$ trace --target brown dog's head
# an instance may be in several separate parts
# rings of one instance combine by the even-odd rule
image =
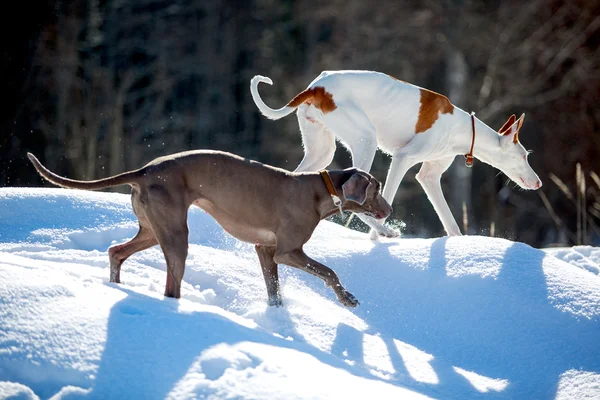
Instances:
[[[344,177],[348,177],[342,185],[343,199],[343,209],[357,213],[363,213],[374,218],[379,219],[388,217],[392,211],[392,207],[381,195],[380,191],[381,185],[378,180],[368,173],[356,168],[350,168],[345,170]]]

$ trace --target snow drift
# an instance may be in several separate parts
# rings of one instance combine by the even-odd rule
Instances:
[[[280,266],[284,308],[267,307],[266,292],[254,248],[230,237],[206,214],[197,208],[190,211],[190,251],[180,300],[164,299],[165,263],[158,247],[136,254],[123,264],[121,285],[108,283],[107,247],[132,237],[138,229],[126,195],[65,190],[0,188],[0,397],[28,398],[268,398],[377,399],[420,398],[598,398],[600,391],[600,277],[597,269],[600,253],[597,248],[562,249],[547,252],[507,240],[473,236],[426,239],[391,239],[373,243],[363,234],[323,221],[305,248],[308,254],[336,270],[347,289],[362,302],[357,309],[345,309],[319,279],[285,266]]]

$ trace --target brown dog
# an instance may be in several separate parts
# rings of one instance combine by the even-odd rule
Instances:
[[[356,298],[344,289],[334,271],[309,257],[303,252],[303,246],[310,238],[319,221],[337,212],[331,192],[335,191],[342,201],[341,207],[346,210],[370,215],[375,218],[386,218],[393,210],[380,194],[380,183],[368,173],[354,168],[321,173],[294,173],[246,159],[228,153],[215,151],[189,151],[158,158],[139,169],[99,180],[81,181],[60,177],[42,166],[32,153],[27,155],[39,173],[50,182],[66,188],[95,190],[125,184],[130,184],[133,210],[139,221],[139,232],[129,242],[109,247],[110,281],[120,283],[120,266],[132,254],[159,244],[165,256],[167,267],[165,296],[179,298],[188,250],[188,235],[187,216],[189,205],[195,204],[211,215],[229,233],[240,240],[255,244],[267,288],[269,305],[282,305],[278,276],[278,264],[282,263],[308,272],[324,280],[333,290],[342,304],[353,308],[359,304]]]

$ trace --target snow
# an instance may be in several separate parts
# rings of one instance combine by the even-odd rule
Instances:
[[[600,399],[600,248],[582,246],[539,250],[519,242],[476,236],[423,239],[385,239],[372,243],[366,235],[323,220],[305,247],[307,253],[335,270],[346,288],[362,302],[356,309],[344,308],[318,278],[289,267],[280,266],[284,307],[268,307],[266,291],[254,247],[231,238],[203,210],[190,209],[190,247],[181,300],[164,298],[165,264],[158,246],[137,254],[126,261],[121,272],[122,284],[109,283],[107,247],[131,238],[137,230],[128,195],[55,189],[2,188],[0,192],[0,398],[37,399],[116,398],[139,399],[229,398],[234,399],[419,399],[423,398]]]
[[[575,246],[570,248],[553,248],[543,249],[548,253],[560,259],[578,267],[589,271],[597,275],[600,275],[600,248],[589,246]]]

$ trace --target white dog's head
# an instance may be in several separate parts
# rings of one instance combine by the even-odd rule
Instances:
[[[527,158],[529,153],[519,141],[518,137],[519,131],[523,123],[525,113],[517,120],[514,113],[498,132],[500,139],[500,154],[496,155],[502,157],[497,167],[505,174],[522,188],[532,190],[538,189],[543,185],[538,176],[533,170],[529,164]]]

